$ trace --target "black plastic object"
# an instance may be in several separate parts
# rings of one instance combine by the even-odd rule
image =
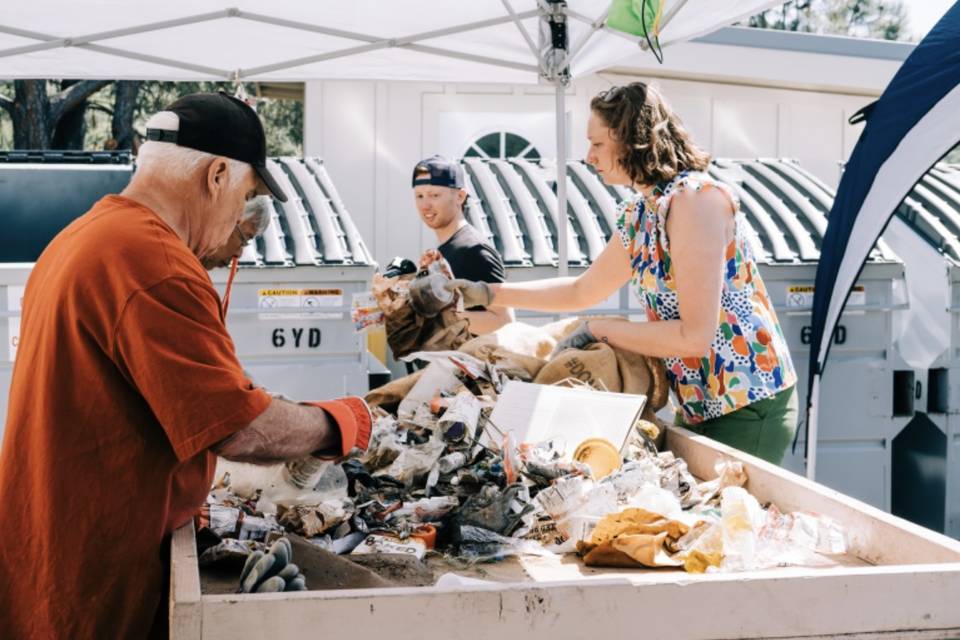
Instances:
[[[133,169],[130,152],[26,151],[0,152],[0,214],[5,232],[0,235],[0,262],[34,262],[53,238],[73,220],[87,211],[98,200],[107,194],[118,193],[129,183]]]
[[[396,277],[416,273],[418,269],[416,264],[411,259],[402,258],[398,256],[393,259],[386,267],[382,275],[385,277]]]
[[[893,514],[935,531],[943,532],[945,527],[946,493],[946,457],[947,437],[924,413],[918,413],[893,440],[892,453],[892,498],[891,509]]]

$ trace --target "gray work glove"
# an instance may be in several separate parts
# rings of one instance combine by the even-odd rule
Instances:
[[[480,281],[476,282],[462,279],[456,279],[448,281],[444,284],[444,288],[451,292],[458,292],[462,295],[464,309],[478,307],[486,308],[491,305],[494,295],[492,288],[488,283]]]
[[[241,573],[240,582],[240,591],[244,593],[258,593],[288,591],[300,591],[306,589],[304,576],[300,574],[299,568],[291,562],[292,556],[292,548],[288,538],[280,538],[272,545],[267,553],[260,551],[255,551],[248,557]]]
[[[599,341],[590,330],[588,325],[588,321],[584,321],[569,335],[564,339],[559,342],[551,354],[551,358],[563,351],[567,349],[576,349],[581,350],[590,344],[595,343]]]

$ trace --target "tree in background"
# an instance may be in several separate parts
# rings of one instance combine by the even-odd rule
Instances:
[[[906,9],[901,0],[790,0],[778,8],[770,9],[749,19],[748,26],[753,27],[824,34],[874,38],[890,40],[908,40]]]
[[[0,149],[131,149],[135,150],[143,137],[146,120],[182,95],[197,92],[225,91],[232,94],[235,90],[233,83],[199,82],[178,83],[151,81],[68,81],[19,80],[12,82],[0,82]],[[258,84],[248,83],[243,86],[247,94],[256,98],[258,111],[265,124],[268,153],[272,155],[302,155],[303,109],[302,98],[286,99],[260,98]]]
[[[59,145],[82,145],[85,121],[86,104],[89,97],[111,82],[98,80],[49,82],[44,80],[17,80],[12,83],[12,90],[0,94],[0,107],[11,118],[13,146],[18,149],[50,149],[55,141]],[[61,148],[82,148],[79,146],[61,146]]]

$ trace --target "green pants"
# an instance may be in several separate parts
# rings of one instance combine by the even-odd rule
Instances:
[[[797,427],[799,411],[795,385],[780,392],[773,397],[761,400],[726,415],[706,421],[698,425],[687,425],[683,423],[681,413],[677,413],[676,424],[729,446],[776,464],[780,464],[787,449],[791,443]]]

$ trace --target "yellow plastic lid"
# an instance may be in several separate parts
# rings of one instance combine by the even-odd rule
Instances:
[[[601,438],[590,438],[580,443],[573,455],[574,460],[586,464],[590,467],[595,479],[603,478],[621,467],[622,459],[619,450],[608,440]]]

